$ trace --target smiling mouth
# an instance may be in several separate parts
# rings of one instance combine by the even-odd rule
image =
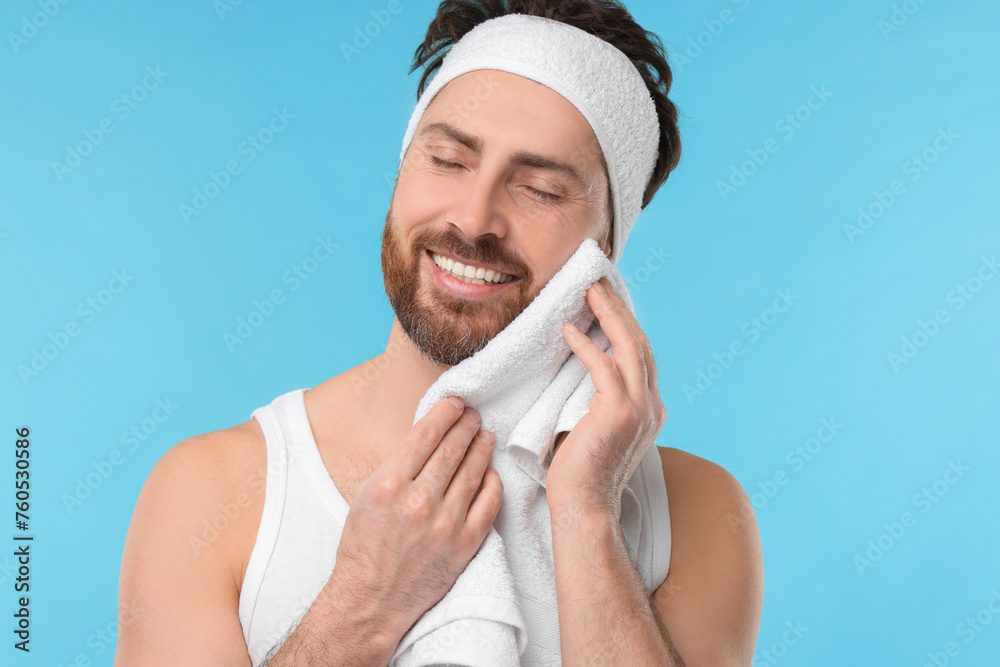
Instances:
[[[427,253],[438,268],[453,277],[466,283],[480,285],[498,285],[507,283],[517,279],[514,275],[501,272],[491,268],[473,264],[466,264],[451,257],[432,252],[428,249]]]

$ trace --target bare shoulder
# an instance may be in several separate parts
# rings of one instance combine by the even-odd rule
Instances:
[[[669,491],[670,482],[673,481],[675,486],[680,485],[685,492],[692,482],[696,482],[695,489],[706,483],[721,485],[738,494],[742,491],[742,487],[736,478],[725,468],[709,460],[679,449],[668,447],[657,447],[663,468]]]
[[[133,512],[123,552],[119,590],[119,640],[115,659],[129,665],[141,656],[147,664],[174,664],[188,657],[198,663],[250,664],[238,615],[239,593],[246,561],[256,535],[263,506],[263,493],[266,476],[266,447],[261,429],[253,419],[232,427],[199,435],[179,442],[162,455],[146,479]],[[175,641],[181,635],[186,642]]]
[[[266,444],[262,430],[256,419],[251,419],[231,427],[198,435],[180,442],[165,453],[150,475],[150,481],[157,472],[163,483],[158,485],[164,493],[181,495],[192,505],[188,508],[192,516],[201,515],[201,520],[194,535],[190,536],[189,545],[195,554],[208,553],[213,557],[223,559],[230,566],[236,590],[240,589],[249,553],[255,540],[262,512],[267,469]]]
[[[670,567],[666,580],[654,593],[652,601],[680,654],[691,664],[743,665],[751,663],[763,604],[763,561],[758,527],[751,503],[740,482],[725,468],[702,457],[674,448],[659,448],[667,491],[672,545]]]

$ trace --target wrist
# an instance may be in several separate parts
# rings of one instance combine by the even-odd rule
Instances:
[[[328,597],[330,614],[326,617],[331,626],[332,634],[345,645],[349,645],[361,655],[377,658],[376,662],[383,665],[388,662],[408,628],[400,628],[401,621],[388,615],[385,607],[380,607],[371,595],[365,595],[331,577],[329,584],[319,593]]]
[[[617,525],[620,519],[620,512],[607,503],[584,498],[569,498],[565,496],[551,498],[548,503],[553,534],[565,530],[584,530],[589,533],[611,526]]]
[[[558,561],[561,553],[563,558],[568,554],[585,555],[593,565],[593,559],[600,559],[599,554],[606,552],[608,548],[614,549],[617,544],[624,539],[618,518],[605,508],[582,505],[566,504],[555,504],[550,507],[551,533],[553,544],[553,552]]]
[[[563,491],[553,486],[546,489],[547,503],[551,513],[557,512],[565,514],[570,513],[592,520],[601,520],[605,518],[611,518],[615,521],[620,520],[621,507],[620,496],[616,502],[610,495],[579,490],[571,492]]]

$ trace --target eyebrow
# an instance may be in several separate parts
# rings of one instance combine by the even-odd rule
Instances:
[[[511,163],[516,165],[549,170],[565,175],[581,188],[587,191],[589,185],[577,168],[567,162],[521,150],[511,153],[510,159]],[[444,121],[431,123],[423,127],[418,136],[423,137],[427,135],[444,135],[462,144],[477,153],[481,153],[484,142],[482,137],[471,135],[462,131]]]

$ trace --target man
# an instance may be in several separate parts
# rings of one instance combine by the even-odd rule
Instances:
[[[575,106],[547,86],[508,72],[478,69],[450,80],[427,107],[402,162],[383,233],[382,261],[386,290],[396,315],[375,377],[365,377],[366,362],[304,392],[308,425],[327,472],[350,507],[331,576],[289,635],[279,638],[267,664],[385,664],[410,624],[445,594],[481,543],[503,497],[499,476],[486,466],[494,443],[473,409],[441,400],[416,426],[411,422],[419,400],[444,370],[480,350],[525,308],[586,238],[594,238],[611,257],[613,236],[607,166],[592,127]],[[591,372],[598,390],[619,383],[616,409],[603,412],[558,438],[546,486],[553,513],[576,511],[578,532],[565,527],[553,533],[559,601],[559,627],[563,664],[597,664],[745,665],[751,663],[761,609],[763,580],[759,538],[750,502],[738,482],[722,467],[674,448],[659,449],[669,499],[672,542],[669,575],[648,599],[613,522],[600,503],[602,471],[620,464],[625,447],[648,447],[665,417],[648,340],[605,277],[586,296],[615,348],[614,362],[567,328],[567,341]],[[245,577],[265,509],[269,443],[256,418],[242,424],[182,441],[163,456],[146,482],[134,513],[123,557],[120,597],[121,608],[157,608],[156,614],[136,617],[120,632],[116,664],[251,665],[240,616]],[[224,507],[240,507],[209,543],[192,550],[192,540]],[[596,424],[613,435],[599,462],[590,428]],[[442,257],[491,272],[480,277],[447,275],[455,266]],[[558,4],[572,16],[588,2]],[[676,161],[676,153],[658,173],[658,186]]]

